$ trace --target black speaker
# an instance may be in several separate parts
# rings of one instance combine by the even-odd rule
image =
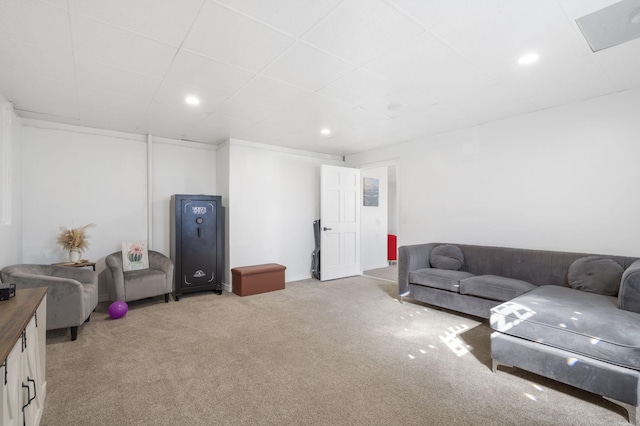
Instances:
[[[15,296],[16,284],[6,284],[0,283],[0,301],[8,300],[8,299],[13,297]]]

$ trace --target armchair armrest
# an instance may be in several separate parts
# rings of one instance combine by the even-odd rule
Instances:
[[[109,255],[105,258],[105,263],[107,276],[107,280],[112,284],[108,286],[109,290],[109,296],[112,301],[120,300],[125,301],[124,275],[123,268],[122,252],[116,252]]]
[[[173,291],[174,269],[174,265],[172,260],[163,254],[155,251],[149,250],[149,264],[150,268],[163,271],[165,273],[167,280],[166,292],[169,293]]]
[[[431,249],[439,244],[437,243],[431,243],[425,244],[403,246],[399,247],[398,270],[398,286],[399,296],[405,296],[409,294],[409,274],[413,271],[430,267],[429,258]]]
[[[640,259],[632,263],[624,272],[622,276],[618,297],[618,305],[620,309],[640,313]]]

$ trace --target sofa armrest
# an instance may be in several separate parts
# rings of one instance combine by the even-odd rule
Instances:
[[[430,267],[429,257],[431,249],[440,244],[436,243],[430,243],[424,244],[402,246],[398,248],[398,288],[399,296],[405,296],[409,294],[409,274],[413,271]]]
[[[640,260],[636,260],[625,270],[622,276],[618,297],[618,305],[620,309],[640,313]]]

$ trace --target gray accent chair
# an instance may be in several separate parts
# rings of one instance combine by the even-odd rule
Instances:
[[[96,308],[98,301],[98,274],[92,270],[77,268],[49,265],[29,264],[17,264],[3,268],[0,274],[3,283],[16,283],[16,290],[40,287],[47,287],[47,330],[65,328],[69,327],[72,341],[77,340],[78,326],[90,320],[90,315]]]
[[[118,300],[128,302],[163,295],[165,296],[165,302],[169,302],[169,296],[173,289],[173,277],[174,265],[171,259],[160,253],[155,251],[149,250],[149,269],[144,269],[125,272],[123,268],[123,260],[121,251],[115,252],[109,255],[105,259],[109,295],[112,302]]]

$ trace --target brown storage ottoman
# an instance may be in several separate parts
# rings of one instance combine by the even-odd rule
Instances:
[[[273,263],[267,264],[239,267],[231,269],[232,275],[232,292],[239,296],[245,296],[263,293],[276,290],[280,290],[285,288],[285,266]]]

